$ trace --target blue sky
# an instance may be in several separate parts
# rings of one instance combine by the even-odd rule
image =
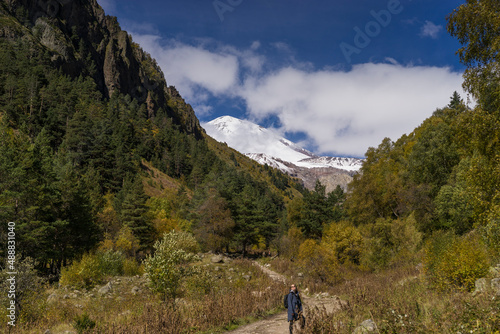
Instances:
[[[445,106],[455,89],[465,97],[461,89],[463,67],[455,54],[460,44],[446,32],[446,15],[465,1],[451,0],[436,1],[426,0],[320,0],[187,0],[183,1],[157,0],[97,0],[109,15],[117,16],[122,28],[128,31],[139,44],[157,60],[165,75],[168,84],[176,86],[187,102],[191,104],[202,124],[224,114],[250,120],[266,127],[271,127],[286,137],[319,154],[362,157],[369,146],[377,146],[385,136],[395,139],[415,128],[437,108]]]

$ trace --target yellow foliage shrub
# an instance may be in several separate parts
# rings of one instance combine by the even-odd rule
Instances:
[[[334,283],[339,279],[338,262],[335,253],[330,249],[322,247],[317,241],[311,239],[307,239],[299,246],[299,262],[303,269],[307,271],[309,275],[315,279],[318,279],[324,282]]]
[[[321,245],[324,249],[328,249],[341,263],[348,263],[359,264],[360,256],[363,243],[363,238],[358,229],[347,222],[341,222],[339,223],[332,223],[325,229],[321,243]]]
[[[106,251],[113,250],[115,247],[114,241],[107,237],[102,241],[99,246],[99,250],[104,252]]]
[[[101,270],[100,261],[96,255],[88,254],[84,254],[81,260],[73,263],[72,265],[62,268],[61,273],[60,284],[63,286],[69,286],[83,288],[91,287],[101,281],[103,277]]]
[[[136,253],[139,248],[139,241],[134,235],[131,229],[127,226],[123,226],[120,231],[116,240],[115,245],[116,250],[120,251],[132,257],[135,257]]]
[[[80,260],[74,262],[70,265],[62,268],[60,282],[61,285],[83,288],[88,288],[102,282],[106,276],[118,276],[123,275],[130,276],[141,275],[144,271],[134,258],[126,258],[124,254],[118,251],[106,250],[108,251],[99,251],[94,254],[84,254]]]
[[[143,266],[138,263],[135,259],[131,258],[128,258],[123,261],[123,274],[126,276],[130,276],[141,275],[145,272]]]
[[[479,237],[474,234],[471,234],[461,237],[456,236],[449,232],[448,233],[438,232],[427,243],[425,248],[424,263],[425,271],[432,286],[441,290],[456,289],[470,291],[474,288],[474,284],[476,280],[487,275],[488,271],[490,265],[486,248]]]
[[[162,211],[158,212],[156,217],[153,221],[154,227],[157,234],[158,235],[162,235],[171,231],[172,230],[178,230],[180,225],[179,220],[175,218],[167,217],[165,210],[160,210]]]

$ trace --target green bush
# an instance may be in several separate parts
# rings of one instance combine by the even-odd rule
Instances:
[[[364,227],[365,242],[361,256],[361,264],[365,267],[373,270],[387,267],[391,259],[393,253],[394,245],[391,232],[392,220],[388,219],[380,218],[373,224],[368,225]]]
[[[89,288],[101,282],[103,278],[103,274],[101,268],[101,264],[98,257],[93,254],[84,254],[81,260],[75,262],[70,266],[62,268],[60,282],[61,285],[66,286],[70,286],[82,288]]]
[[[490,253],[495,260],[498,261],[500,260],[500,219],[497,217],[500,217],[500,205],[496,205],[491,211],[489,215],[487,224],[480,229],[484,237]]]
[[[85,332],[85,331],[93,329],[96,325],[96,321],[91,320],[87,313],[84,313],[84,314],[75,318],[74,327],[77,331],[80,334]]]
[[[147,258],[144,263],[145,269],[150,279],[150,286],[151,290],[160,294],[163,296],[164,302],[168,299],[174,300],[180,293],[181,284],[184,279],[194,274],[194,269],[190,264],[197,259],[195,253],[199,251],[199,246],[195,238],[190,234],[186,232],[171,231],[170,233],[165,233],[162,239],[156,242],[154,246],[155,250],[154,255]]]
[[[81,260],[75,262],[69,266],[63,268],[61,273],[60,284],[64,286],[70,286],[82,288],[88,288],[101,283],[106,276],[118,276],[122,275],[131,276],[142,274],[141,266],[132,258],[128,258],[121,252],[108,250],[103,252],[98,252],[94,254],[85,254]]]
[[[487,275],[488,271],[490,265],[487,250],[481,239],[476,234],[472,233],[462,237],[459,237],[450,232],[438,232],[433,235],[427,243],[425,248],[424,263],[425,271],[431,285],[440,290],[456,289],[467,291],[472,291],[476,280]]]
[[[126,258],[124,254],[118,251],[108,250],[104,252],[97,252],[97,256],[99,260],[100,269],[103,275],[107,275],[114,276],[123,275],[124,271],[124,262]]]
[[[417,223],[412,213],[408,217],[395,220],[380,218],[375,223],[364,227],[365,243],[361,256],[361,262],[364,267],[374,270],[397,266],[399,264],[411,263],[414,259],[422,240],[422,235],[416,228]]]
[[[457,233],[462,234],[471,230],[473,221],[472,220],[473,210],[470,199],[470,193],[464,188],[458,185],[457,186],[445,185],[440,189],[438,194],[435,199],[436,213],[441,226],[444,228],[453,228]]]
[[[15,280],[16,287],[15,296],[16,308],[18,312],[19,321],[36,321],[44,316],[40,314],[39,307],[45,302],[44,294],[45,280],[39,276],[35,268],[35,260],[29,257],[27,257],[17,262],[15,267],[16,271]],[[7,306],[10,306],[11,299],[9,298],[8,293],[11,283],[8,279],[12,276],[9,269],[7,268],[0,271],[0,289],[5,292],[0,295],[0,314],[5,320],[8,313]]]
[[[411,263],[411,261],[415,259],[415,255],[422,243],[422,233],[419,232],[417,228],[417,222],[413,213],[404,219],[398,219],[393,222],[391,228],[391,236],[394,247],[394,251],[390,262],[392,266],[401,263]]]
[[[134,259],[132,258],[126,258],[123,262],[123,275],[128,276],[142,275],[144,271],[143,267]]]

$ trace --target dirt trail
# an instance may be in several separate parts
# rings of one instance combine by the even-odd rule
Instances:
[[[243,326],[228,333],[237,334],[288,334],[289,329],[287,319],[287,313],[285,309],[280,313],[254,323]],[[316,295],[312,297],[302,295],[302,299],[304,307],[304,313],[307,322],[308,314],[316,305],[319,308],[324,307],[327,312],[332,312],[341,308],[345,302],[336,297],[331,297],[324,294],[322,295]],[[286,283],[286,278],[283,276],[255,262],[256,265],[273,279],[281,282]]]

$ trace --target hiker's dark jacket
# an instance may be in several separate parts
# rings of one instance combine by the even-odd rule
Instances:
[[[299,293],[295,294],[295,293],[291,291],[288,295],[288,321],[295,320],[297,320],[298,312],[303,310],[302,309],[302,304],[301,302]]]

